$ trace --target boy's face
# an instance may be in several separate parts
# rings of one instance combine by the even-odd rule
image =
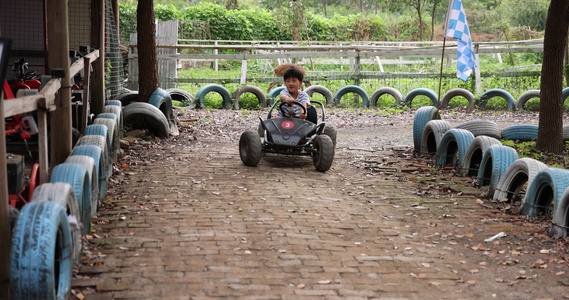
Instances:
[[[303,82],[299,80],[300,79],[293,77],[291,77],[285,80],[285,85],[289,93],[296,93],[300,88]]]

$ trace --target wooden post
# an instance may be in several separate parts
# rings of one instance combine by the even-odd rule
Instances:
[[[91,11],[91,41],[95,49],[99,49],[99,59],[92,64],[93,68],[93,72],[91,96],[91,111],[96,115],[102,112],[105,98],[104,92],[105,88],[104,76],[105,72],[105,38],[105,0],[92,0]]]
[[[39,167],[40,184],[49,182],[49,174],[48,151],[47,128],[48,111],[46,102],[44,97],[42,107],[37,109],[38,123],[38,139],[39,159],[40,169]]]
[[[241,73],[240,84],[242,85],[246,83],[247,71],[247,61],[248,60],[244,59],[242,61]],[[243,52],[243,53],[244,58],[247,52],[245,49]]]
[[[355,57],[354,72],[355,80],[355,84],[356,86],[360,86],[360,75],[361,63],[360,65],[361,60],[360,56],[360,52],[361,51],[357,50],[356,51],[357,56]],[[358,94],[353,94],[355,95],[354,99],[356,104],[359,102],[359,98]]]
[[[88,113],[87,109],[89,105],[90,89],[90,65],[90,59],[86,57],[84,59],[84,73],[83,84],[82,107],[82,116],[80,132],[84,134],[88,118]]]
[[[6,153],[5,126],[1,126],[0,133],[0,215],[0,299],[10,299],[10,287],[9,283],[10,273],[10,256],[12,236],[11,235],[9,220],[9,205],[7,179],[7,169],[5,153]],[[3,93],[0,91],[0,119],[4,120],[3,99]]]
[[[214,69],[217,73],[218,69],[218,59],[216,59],[218,58],[214,59]],[[213,52],[215,56],[216,55],[218,54],[218,49],[216,48]],[[217,47],[218,45],[218,41],[216,41],[215,40],[214,45]]]
[[[474,49],[476,61],[478,65],[474,68],[476,85],[476,94],[481,94],[482,92],[481,82],[480,69],[480,57],[478,53],[479,48],[479,44],[478,43],[474,45]]]
[[[51,164],[56,165],[64,162],[67,157],[71,152],[72,146],[72,122],[71,99],[70,62],[69,53],[68,2],[67,0],[58,0],[54,1],[47,1],[47,8],[46,10],[47,18],[48,55],[49,67],[52,71],[55,67],[64,71],[64,75],[61,79],[61,87],[55,98],[56,109],[51,115],[51,149],[52,147]]]

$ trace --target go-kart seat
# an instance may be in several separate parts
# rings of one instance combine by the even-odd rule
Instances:
[[[311,122],[315,124],[317,124],[318,121],[318,117],[317,112],[315,107],[311,105],[311,106],[307,108],[307,118],[306,120]]]

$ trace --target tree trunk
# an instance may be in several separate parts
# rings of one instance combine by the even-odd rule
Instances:
[[[419,25],[419,39],[417,40],[422,41],[423,39],[423,28],[422,24],[423,24],[422,20],[421,7],[421,0],[417,0],[416,6],[415,7],[417,11],[418,15]]]
[[[143,102],[148,102],[150,95],[159,87],[158,76],[157,56],[156,41],[156,34],[155,19],[153,1],[151,0],[141,0],[138,2],[137,13],[138,52],[139,56],[139,90],[138,101]]]
[[[431,21],[431,36],[430,40],[433,41],[434,41],[434,33],[435,21],[435,17],[437,2],[434,2],[433,5]]]
[[[324,14],[327,19],[327,0],[324,0],[323,3]]]
[[[563,116],[562,84],[563,80],[563,60],[567,43],[569,24],[569,2],[565,0],[552,0],[549,8],[544,39],[544,55],[541,78],[541,85],[539,122],[538,137],[536,147],[541,151],[559,154],[563,152],[564,147],[562,138]]]

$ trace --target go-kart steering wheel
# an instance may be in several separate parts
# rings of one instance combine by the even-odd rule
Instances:
[[[291,118],[296,118],[296,115],[290,116],[289,114],[289,110],[284,108],[285,105],[289,105],[285,102],[282,102],[279,107],[279,109],[281,112],[283,116],[287,116]],[[299,102],[295,100],[291,105],[292,106],[296,105],[300,106],[304,115],[307,115],[307,112],[306,107],[305,107]]]

